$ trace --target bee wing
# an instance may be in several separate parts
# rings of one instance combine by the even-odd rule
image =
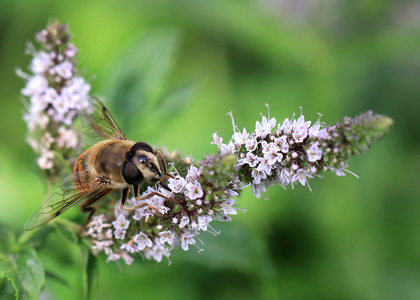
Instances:
[[[88,123],[82,126],[88,125],[87,128],[88,128],[84,134],[88,139],[88,144],[94,144],[105,139],[118,139],[125,140],[127,139],[122,131],[119,126],[103,103],[97,98],[92,97],[91,100],[92,107],[91,114],[86,114],[83,119],[83,123]]]
[[[90,188],[82,191],[79,191],[74,185],[72,176],[68,180],[68,182],[64,182],[62,186],[60,186],[59,190],[54,193],[30,218],[25,225],[25,230],[32,230],[41,226],[49,222],[77,203],[89,199],[96,197],[101,194],[106,184],[99,182],[92,184]]]

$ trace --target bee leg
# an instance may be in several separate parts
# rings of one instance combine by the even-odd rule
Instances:
[[[126,189],[123,189],[121,201],[120,208],[121,209],[123,210],[125,208],[123,208],[125,204],[128,197],[128,188],[124,188]]]
[[[159,150],[155,150],[155,155],[159,157],[162,167],[163,174],[164,176],[162,180],[165,180],[169,178],[173,178],[173,176],[167,173],[167,165],[165,160],[162,154]]]
[[[163,174],[167,175],[167,167],[165,159],[164,159],[162,154],[159,150],[155,150],[155,154],[157,157],[158,155],[162,166]]]
[[[140,204],[128,207],[125,206],[125,200],[123,205],[123,203],[121,204],[121,208],[122,210],[131,211],[142,207],[147,206],[153,210],[160,216],[162,217],[163,215],[157,208],[153,206],[146,202],[140,203]],[[146,200],[153,197],[154,196],[158,196],[166,199],[170,199],[168,197],[158,192],[153,192],[140,198],[137,197],[136,200],[139,201]]]
[[[139,189],[138,185],[134,184],[136,185],[133,185],[133,191],[135,199],[138,200],[139,198]]]
[[[90,206],[92,205],[97,201],[105,196],[113,190],[114,189],[105,189],[100,192],[94,196],[82,203],[81,208],[82,212],[86,213],[89,212],[89,214],[83,225],[81,227],[79,231],[79,235],[81,236],[84,230],[90,221],[93,215],[96,211],[96,207],[94,207]]]

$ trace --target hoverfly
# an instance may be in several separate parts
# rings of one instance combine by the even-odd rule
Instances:
[[[82,228],[87,225],[97,208],[91,205],[115,190],[122,190],[121,209],[130,211],[147,205],[156,211],[156,209],[145,202],[129,207],[125,206],[129,191],[132,189],[136,200],[144,200],[158,193],[152,193],[140,199],[138,185],[144,181],[159,183],[163,174],[167,175],[165,160],[159,150],[153,151],[151,146],[143,142],[135,142],[127,139],[110,113],[101,101],[96,98],[92,99],[93,113],[86,116],[93,133],[94,137],[103,139],[82,153],[77,160],[73,170],[73,174],[66,184],[61,185],[62,193],[56,193],[35,212],[25,225],[25,230],[31,230],[39,227],[49,222],[77,203],[82,202],[81,207],[82,211],[89,214]],[[159,167],[158,156],[162,167],[163,173]]]

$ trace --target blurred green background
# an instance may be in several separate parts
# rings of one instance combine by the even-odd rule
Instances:
[[[210,143],[216,128],[226,141],[232,133],[231,123],[225,112],[232,111],[237,125],[252,131],[260,112],[266,113],[265,103],[269,103],[271,115],[280,121],[302,108],[306,118],[315,121],[319,111],[327,124],[369,110],[392,117],[395,122],[392,132],[365,154],[350,161],[350,169],[361,177],[337,177],[332,174],[311,181],[312,192],[300,185],[294,190],[272,187],[267,194],[270,200],[256,199],[248,188],[237,202],[249,211],[234,216],[231,223],[212,223],[213,227],[223,233],[216,237],[205,233],[200,236],[204,243],[205,252],[172,250],[171,264],[143,261],[138,256],[134,265],[119,267],[100,258],[98,288],[94,291],[93,299],[115,299],[125,297],[140,299],[420,299],[420,201],[416,188],[419,176],[420,46],[420,3],[416,1],[304,1],[282,0],[218,1],[122,1],[113,0],[74,1],[32,1],[8,0],[0,2],[0,77],[2,138],[0,142],[0,222],[18,231],[44,198],[45,188],[32,150],[25,142],[26,126],[22,120],[23,106],[18,96],[25,83],[15,75],[15,67],[27,68],[31,58],[23,53],[26,41],[33,41],[35,32],[43,29],[50,17],[68,23],[79,52],[79,70],[92,80],[93,93],[105,97],[106,103],[128,137],[182,152],[197,159],[217,150]],[[47,269],[69,281],[67,287],[54,279],[48,279],[42,299],[80,299],[82,294],[79,250],[54,234],[39,254]],[[164,108],[159,105],[161,99],[169,99]]]

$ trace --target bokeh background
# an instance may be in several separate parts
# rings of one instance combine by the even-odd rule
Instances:
[[[365,154],[350,161],[350,169],[361,177],[328,175],[311,181],[312,192],[301,186],[288,191],[273,186],[267,193],[268,200],[256,199],[248,188],[237,202],[248,211],[234,216],[231,223],[212,223],[221,235],[201,234],[205,250],[199,254],[193,247],[187,252],[177,249],[172,251],[171,264],[144,261],[138,256],[133,266],[119,266],[100,257],[98,286],[93,293],[93,299],[355,299],[420,299],[420,213],[419,180],[420,6],[418,1],[299,0],[131,1],[104,0],[82,1],[37,1],[6,0],[0,2],[0,121],[2,137],[0,141],[0,223],[18,231],[44,198],[45,188],[31,148],[25,142],[26,126],[22,120],[23,106],[18,96],[25,83],[14,74],[16,66],[26,70],[31,58],[24,53],[26,43],[53,18],[69,23],[74,42],[79,49],[79,68],[91,81],[93,92],[102,97],[129,138],[180,151],[197,159],[217,150],[210,143],[216,129],[227,140],[232,133],[231,122],[225,113],[232,110],[237,125],[251,131],[269,103],[271,115],[280,121],[302,108],[306,118],[315,121],[319,112],[324,114],[323,120],[328,123],[369,110],[392,117],[395,122],[392,131]],[[78,299],[82,297],[80,254],[77,248],[53,234],[39,254],[47,270],[66,279],[66,284],[48,277],[42,299]],[[152,102],[167,96],[172,98],[168,107],[158,109]]]

